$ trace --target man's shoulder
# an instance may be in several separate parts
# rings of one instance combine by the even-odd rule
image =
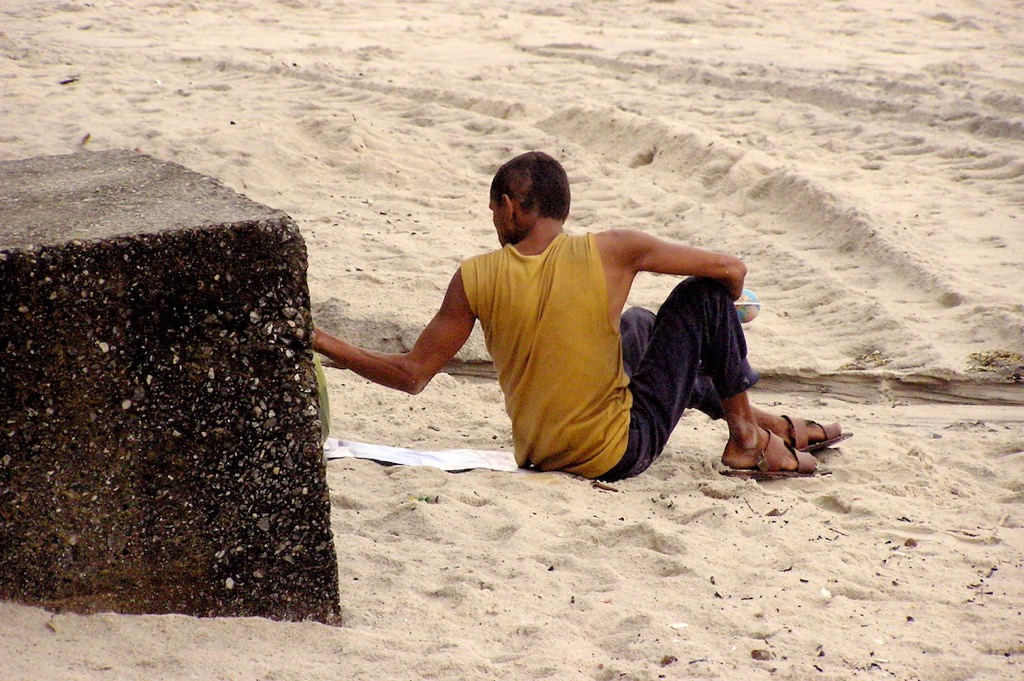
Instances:
[[[647,237],[647,233],[637,229],[621,228],[613,228],[590,233],[594,238],[600,241],[618,241],[640,239]]]
[[[642,233],[636,230],[624,229],[610,229],[592,233],[593,241],[595,245],[602,255],[607,257],[619,252],[626,248],[637,239],[638,235],[642,235]]]
[[[460,263],[460,267],[477,265],[485,261],[502,257],[505,252],[506,248],[500,248],[489,251],[464,258]]]
[[[606,230],[594,233],[595,242],[602,251],[631,251],[652,248],[660,241],[652,235],[640,230],[619,228]]]
[[[482,287],[490,286],[486,282],[492,280],[501,268],[501,259],[508,256],[502,248],[467,257],[461,261],[458,271],[461,276],[464,288],[472,301]]]

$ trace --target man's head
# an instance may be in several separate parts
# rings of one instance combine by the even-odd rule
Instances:
[[[504,164],[497,172],[492,181],[490,191],[490,200],[492,204],[500,203],[502,195],[506,195],[519,203],[524,212],[543,218],[551,218],[562,222],[568,217],[570,204],[570,192],[568,178],[561,164],[550,156],[542,152],[534,151],[517,156]]]

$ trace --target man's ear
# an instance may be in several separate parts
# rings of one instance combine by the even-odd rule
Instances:
[[[503,194],[501,200],[503,209],[508,211],[508,215],[512,219],[513,224],[517,224],[517,217],[523,212],[522,205],[519,201],[506,194]]]

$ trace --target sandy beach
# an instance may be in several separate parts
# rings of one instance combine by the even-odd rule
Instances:
[[[0,601],[0,679],[368,679],[920,679],[1024,679],[1024,35],[1024,7],[1014,2],[731,2],[636,0],[540,3],[257,0],[5,1],[0,8],[0,159],[130,148],[201,172],[295,219],[307,241],[315,323],[349,340],[381,350],[407,350],[430,318],[460,260],[497,247],[486,195],[494,170],[517,153],[540,148],[562,161],[574,186],[570,233],[628,227],[743,257],[764,309],[746,328],[752,362],[765,378],[751,393],[755,404],[782,413],[840,422],[856,436],[821,458],[828,476],[762,483],[720,476],[726,427],[699,414],[685,415],[662,457],[642,476],[603,489],[569,475],[476,471],[456,474],[349,459],[327,464],[345,625],[177,616],[76,615]],[[415,398],[375,386],[348,372],[329,370],[333,436],[400,447],[511,450],[509,425],[478,328],[453,367]],[[676,281],[648,275],[638,280],[629,303],[656,308]]]

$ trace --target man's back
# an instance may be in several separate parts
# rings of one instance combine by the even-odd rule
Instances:
[[[631,398],[622,366],[620,337],[609,321],[605,274],[594,237],[560,235],[539,255],[523,256],[513,246],[468,260],[461,267],[462,279],[472,311],[481,322],[489,351],[495,363],[512,422],[517,462],[546,470],[564,470],[592,477],[603,474],[618,462],[627,444]]]

